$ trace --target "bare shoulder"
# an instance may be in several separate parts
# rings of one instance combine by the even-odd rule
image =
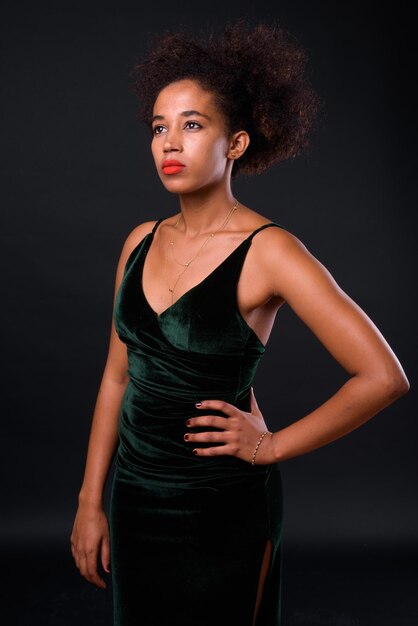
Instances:
[[[253,239],[255,258],[261,273],[267,277],[270,292],[275,295],[280,295],[289,301],[299,298],[310,289],[325,290],[336,292],[340,291],[339,287],[330,272],[308,248],[302,240],[293,233],[278,224],[279,228],[273,227],[262,229]]]
[[[147,221],[142,223],[137,226],[129,233],[124,242],[122,248],[117,266],[116,275],[116,288],[120,284],[126,264],[130,256],[135,249],[141,242],[145,238],[147,234],[151,233],[152,229],[156,223],[157,219],[153,221]]]
[[[275,252],[278,253],[285,252],[287,248],[289,252],[293,246],[295,250],[298,248],[302,250],[306,250],[306,248],[301,240],[278,221],[268,217],[248,207],[244,207],[245,210],[244,231],[250,234],[259,229],[261,231],[255,233],[252,241],[254,248],[258,248],[261,253],[263,250],[268,257]],[[263,227],[272,224],[274,225],[268,228]],[[258,258],[258,249],[255,254]]]
[[[281,282],[281,276],[288,276],[294,272],[297,266],[301,268],[313,265],[321,265],[301,239],[289,230],[278,220],[269,218],[245,206],[246,212],[246,223],[245,232],[254,233],[252,240],[252,256],[261,275],[269,279],[275,277],[275,282],[277,287],[277,281]]]
[[[263,258],[271,260],[275,258],[291,257],[294,255],[301,255],[312,256],[301,239],[278,222],[271,220],[265,220],[258,225],[261,227],[271,224],[275,225],[268,228],[263,228],[253,236],[253,244],[256,251],[256,256],[262,260]]]
[[[123,245],[123,255],[129,256],[132,251],[138,246],[147,234],[151,233],[151,232],[157,221],[158,220],[150,220],[142,223],[135,227],[127,236]]]

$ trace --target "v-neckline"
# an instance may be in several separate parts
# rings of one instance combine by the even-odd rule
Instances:
[[[250,238],[252,234],[252,232],[247,238],[243,239],[237,247],[229,253],[225,259],[219,264],[204,278],[181,295],[175,302],[170,305],[160,313],[157,313],[151,306],[145,294],[143,286],[143,271],[145,260],[151,244],[147,246],[141,260],[140,267],[140,271],[139,284],[141,293],[147,307],[154,316],[159,320],[169,312],[181,301],[187,296],[201,286],[217,272]],[[146,236],[150,238],[152,243],[154,235],[153,231]]]

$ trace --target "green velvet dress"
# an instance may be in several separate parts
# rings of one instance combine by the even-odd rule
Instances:
[[[115,302],[114,321],[118,336],[127,345],[129,380],[119,415],[119,439],[109,507],[114,621],[114,626],[252,626],[262,562],[267,542],[271,541],[272,551],[256,626],[279,626],[281,609],[282,531],[282,486],[279,465],[255,465],[231,456],[199,457],[191,452],[196,445],[184,440],[187,418],[201,414],[194,403],[204,399],[220,399],[250,412],[250,388],[265,347],[240,313],[236,298],[237,285],[243,262],[254,235],[265,227],[280,225],[273,222],[263,225],[242,241],[228,257],[205,278],[159,315],[149,306],[142,288],[142,270],[145,257],[162,217],[129,255]],[[205,414],[224,415],[214,409]]]

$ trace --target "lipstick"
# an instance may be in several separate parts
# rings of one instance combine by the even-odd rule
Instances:
[[[176,174],[183,170],[185,166],[184,164],[176,160],[170,159],[168,159],[162,162],[162,169],[163,173],[169,175]]]

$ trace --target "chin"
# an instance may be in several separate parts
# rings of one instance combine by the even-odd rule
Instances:
[[[199,189],[203,185],[196,184],[194,185],[179,178],[177,179],[172,179],[166,180],[165,178],[162,182],[166,190],[172,193],[181,194],[186,194],[191,193]]]
[[[197,180],[191,181],[181,177],[175,178],[175,174],[172,178],[160,178],[161,181],[166,190],[172,193],[183,195],[189,194],[216,186],[220,182],[218,178],[215,180],[211,179]]]

